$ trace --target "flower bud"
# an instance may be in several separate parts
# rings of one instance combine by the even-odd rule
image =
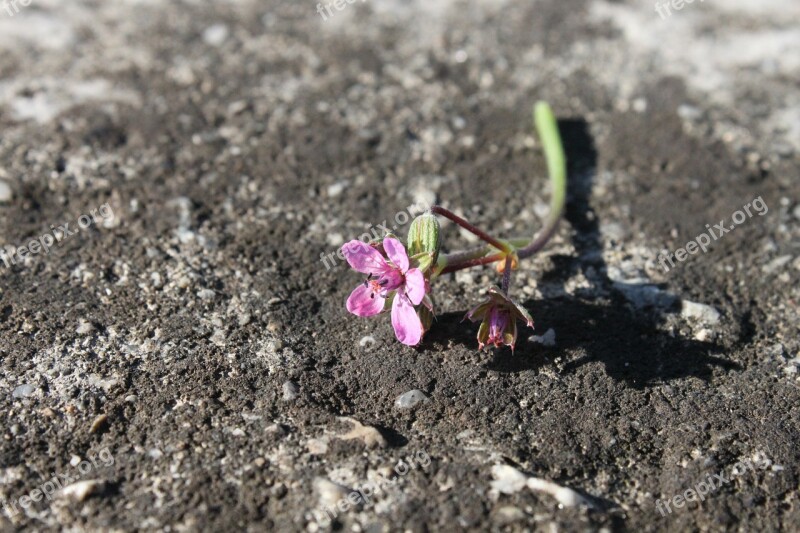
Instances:
[[[432,264],[436,264],[440,247],[440,228],[438,220],[436,216],[430,213],[424,213],[413,220],[409,229],[407,240],[408,254],[412,256],[422,253],[427,253],[432,254]]]

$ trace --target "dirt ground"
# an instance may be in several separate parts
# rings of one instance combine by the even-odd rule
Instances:
[[[100,0],[19,2],[0,12],[0,242],[6,251],[0,264],[0,489],[2,530],[133,531],[797,531],[800,527],[800,345],[798,338],[800,283],[800,5],[794,0],[694,2],[660,16],[650,1],[398,0],[345,1],[320,15],[314,2]],[[477,351],[476,326],[460,320],[498,277],[491,267],[460,272],[435,281],[437,321],[419,348],[397,343],[387,316],[364,320],[347,314],[343,302],[362,277],[337,261],[331,269],[320,259],[376,225],[393,225],[404,236],[409,204],[436,201],[501,236],[533,235],[543,224],[550,196],[543,156],[529,118],[536,100],[548,100],[558,117],[569,163],[568,209],[556,237],[540,254],[522,264],[511,288],[533,315],[537,329],[522,331],[516,350]],[[667,270],[658,259],[662,249],[674,252],[721,222],[728,232]],[[470,246],[468,235],[443,222],[446,250]],[[346,498],[366,482],[381,487],[372,497]],[[419,404],[398,408],[396,399],[412,390]],[[35,240],[28,254],[7,254]]]

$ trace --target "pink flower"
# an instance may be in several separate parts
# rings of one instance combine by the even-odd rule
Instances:
[[[533,319],[526,309],[509,298],[497,288],[493,287],[488,290],[488,299],[468,312],[465,317],[472,321],[483,320],[478,332],[479,350],[486,345],[492,345],[498,347],[504,344],[510,346],[513,352],[518,333],[516,323],[518,319],[523,320],[527,326],[533,328]]]
[[[375,248],[358,240],[352,240],[343,246],[343,252],[350,266],[357,271],[368,275],[367,279],[352,292],[347,301],[346,307],[348,311],[358,316],[365,317],[376,315],[384,309],[386,298],[396,290],[392,304],[391,319],[396,336],[401,343],[411,346],[419,344],[423,334],[423,327],[414,307],[422,302],[426,292],[426,284],[422,272],[416,268],[411,268],[406,250],[399,240],[387,236],[383,241],[383,248],[390,262]]]

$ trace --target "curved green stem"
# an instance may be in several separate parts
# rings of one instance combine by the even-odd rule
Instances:
[[[552,192],[549,215],[544,227],[534,239],[514,239],[502,241],[491,236],[450,211],[440,206],[431,206],[431,212],[445,217],[479,237],[490,245],[440,256],[437,266],[437,275],[504,260],[506,261],[506,268],[504,272],[504,285],[509,274],[512,261],[511,255],[515,253],[519,260],[532,256],[544,246],[554,234],[565,206],[566,198],[566,160],[556,119],[549,105],[544,102],[537,102],[533,111],[534,124],[541,140],[547,164]]]
[[[549,215],[544,228],[527,246],[518,250],[518,257],[522,259],[532,256],[544,246],[554,234],[564,209],[566,197],[566,160],[558,128],[557,122],[550,106],[544,102],[538,102],[534,108],[533,116],[535,125],[543,146],[549,174],[552,191],[552,195]]]

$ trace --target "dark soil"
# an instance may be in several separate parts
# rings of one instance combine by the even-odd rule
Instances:
[[[13,191],[0,205],[0,244],[16,248],[108,203],[114,214],[65,239],[51,250],[0,268],[0,423],[0,495],[9,505],[0,519],[4,529],[118,531],[317,531],[328,480],[349,489],[386,474],[403,458],[427,454],[431,464],[413,469],[368,503],[341,513],[330,528],[345,531],[797,531],[800,527],[800,400],[798,322],[800,263],[800,100],[795,69],[800,43],[795,2],[776,0],[761,7],[693,3],[663,21],[647,2],[358,1],[324,22],[313,2],[86,2],[34,2],[12,17],[0,10],[0,183]],[[498,276],[491,267],[445,276],[434,283],[438,320],[418,349],[397,343],[387,316],[363,320],[347,314],[343,302],[362,277],[339,263],[326,269],[322,256],[419,201],[433,199],[504,237],[531,234],[542,226],[549,197],[545,165],[529,112],[536,100],[550,101],[559,119],[569,162],[568,208],[558,234],[539,256],[522,264],[511,288],[534,316],[536,331],[522,331],[516,350],[477,351],[476,326],[460,320]],[[492,467],[502,464],[579,492],[590,504],[564,507],[544,492],[498,493]],[[759,197],[768,207],[665,273],[658,260],[660,250],[674,251]],[[61,494],[23,507],[17,502],[55,475],[72,473],[107,447],[115,462],[98,462],[80,477],[95,491],[84,498]],[[659,513],[656,500],[669,501],[716,473],[730,478],[700,501]],[[401,411],[395,398],[416,388],[430,400]],[[376,429],[382,437],[343,439],[354,426],[344,416]],[[448,251],[471,244],[450,225],[443,226]],[[528,339],[551,329],[557,337],[554,347]],[[734,465],[749,460],[761,465],[742,472]],[[694,301],[705,314],[687,313]]]

